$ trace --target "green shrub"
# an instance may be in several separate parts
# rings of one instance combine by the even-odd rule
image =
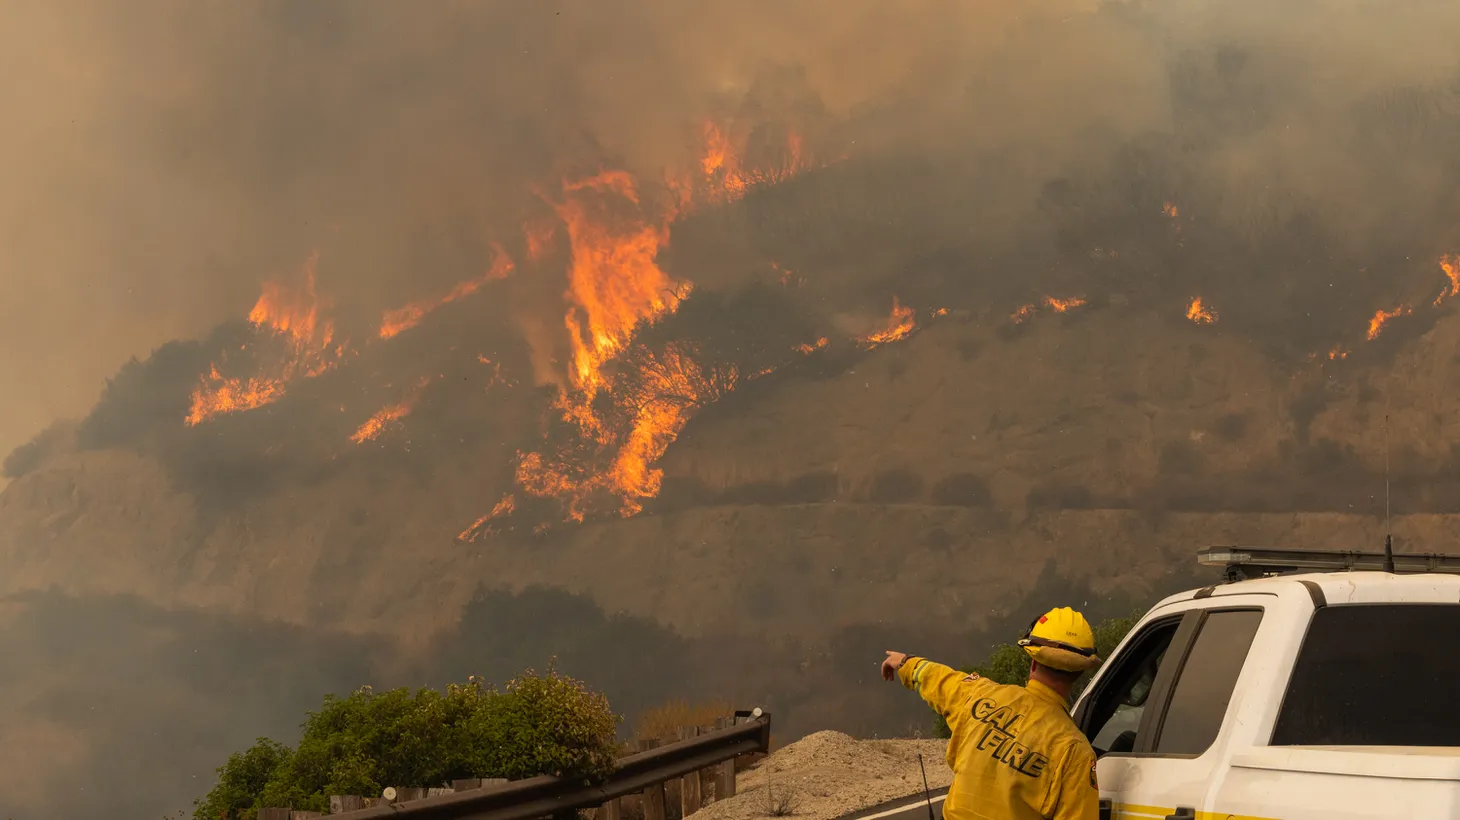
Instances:
[[[266,738],[259,738],[254,746],[243,752],[231,755],[223,767],[218,769],[219,782],[205,798],[197,802],[194,817],[198,820],[218,820],[222,818],[252,818],[256,815],[255,802],[279,767],[287,761],[292,753],[288,747]]]
[[[613,772],[617,721],[605,697],[552,669],[542,676],[528,671],[499,692],[477,680],[447,686],[445,691],[401,688],[378,693],[366,686],[343,698],[327,695],[320,710],[309,715],[297,750],[264,739],[244,753],[233,755],[219,771],[218,785],[196,804],[195,820],[251,818],[259,808],[276,807],[327,812],[329,794],[377,795],[387,786],[434,786],[464,777],[523,778],[543,773],[598,781]]]

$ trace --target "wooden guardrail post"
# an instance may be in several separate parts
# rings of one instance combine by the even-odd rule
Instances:
[[[397,804],[411,802],[422,799],[426,797],[427,789],[418,787],[394,787],[394,797],[388,801],[393,804]]]
[[[732,758],[713,767],[715,800],[720,801],[736,795],[736,760]],[[729,718],[721,718],[716,720],[716,727],[720,729],[731,728],[734,719]]]
[[[680,778],[680,796],[681,818],[687,817],[700,809],[702,803],[701,796],[701,783],[699,771],[694,771]],[[699,736],[699,727],[682,727],[679,731],[679,740],[686,740]]]
[[[642,792],[644,820],[666,820],[664,784],[662,782],[651,785]],[[639,752],[648,751],[660,745],[657,739],[639,740]]]
[[[717,766],[712,765],[699,771],[702,808],[720,799],[715,790]],[[705,734],[714,731],[716,727],[712,725],[701,728],[701,733]]]

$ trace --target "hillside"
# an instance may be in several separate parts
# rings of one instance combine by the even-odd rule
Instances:
[[[952,627],[973,628],[1021,601],[1048,561],[1068,580],[1089,581],[1096,590],[1147,590],[1204,544],[1236,540],[1308,546],[1378,544],[1382,456],[1381,400],[1389,402],[1396,463],[1396,531],[1402,548],[1443,548],[1456,504],[1421,481],[1442,487],[1449,454],[1433,445],[1456,420],[1428,400],[1460,326],[1449,316],[1398,353],[1394,363],[1350,361],[1286,370],[1222,330],[1111,307],[1036,323],[1012,336],[973,317],[940,320],[903,343],[880,348],[830,373],[757,385],[694,420],[666,454],[664,496],[640,516],[465,544],[444,535],[442,523],[465,519],[480,495],[446,465],[426,475],[352,471],[255,493],[226,510],[209,509],[154,458],[121,449],[66,453],[14,481],[0,495],[0,540],[7,592],[51,587],[85,594],[131,592],[163,606],[197,607],[416,641],[449,627],[476,586],[556,585],[588,595],[608,609],[655,619],[687,634],[734,630],[824,637],[852,623],[921,622],[930,607]],[[1325,390],[1322,406],[1303,411],[1315,384]],[[1387,379],[1384,400],[1364,385]]]

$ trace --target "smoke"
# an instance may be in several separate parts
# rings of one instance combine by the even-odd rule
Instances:
[[[1204,0],[1004,2],[825,0],[683,3],[661,0],[437,3],[429,10],[388,2],[201,4],[160,0],[122,5],[80,1],[16,5],[4,36],[1,94],[14,125],[0,139],[5,175],[0,381],[16,386],[0,420],[0,441],[14,444],[58,416],[80,412],[120,361],[241,314],[266,276],[296,268],[312,249],[322,250],[321,281],[358,332],[384,308],[437,292],[484,269],[494,240],[522,256],[521,223],[548,208],[539,195],[563,175],[620,165],[650,179],[694,160],[698,123],[710,116],[795,124],[831,156],[930,158],[946,182],[923,192],[845,182],[845,195],[867,199],[921,197],[925,235],[946,243],[956,224],[970,241],[1030,226],[1042,186],[1050,179],[1111,167],[1112,149],[1147,133],[1175,134],[1192,157],[1183,185],[1208,197],[1198,212],[1256,241],[1296,217],[1317,219],[1337,237],[1369,243],[1451,208],[1455,54],[1444,40],[1460,11],[1444,3],[1215,3]],[[537,284],[552,297],[561,283]]]

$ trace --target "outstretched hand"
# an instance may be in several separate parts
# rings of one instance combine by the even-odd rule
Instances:
[[[897,676],[898,671],[909,656],[907,654],[889,650],[885,651],[887,656],[881,663],[881,672],[882,676],[885,681],[893,681]]]

